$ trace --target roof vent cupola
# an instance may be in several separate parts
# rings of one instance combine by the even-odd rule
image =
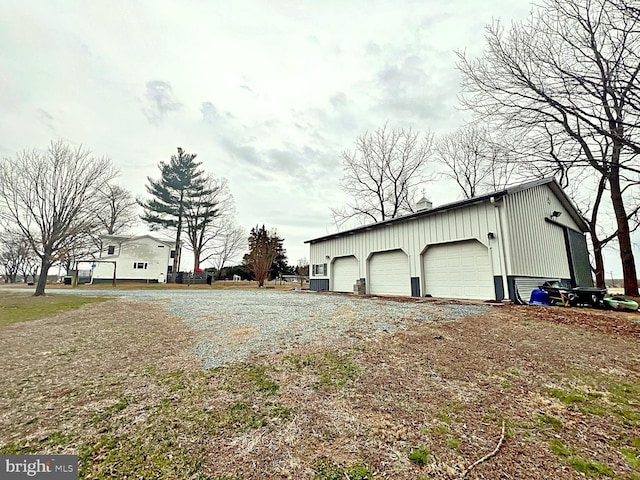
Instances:
[[[431,201],[429,200],[424,196],[416,203],[416,207],[417,211],[422,211],[431,210],[433,205]]]

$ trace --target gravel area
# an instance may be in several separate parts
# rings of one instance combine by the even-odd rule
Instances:
[[[450,319],[485,313],[487,306],[471,304],[441,304],[394,301],[380,298],[368,298],[322,293],[266,290],[195,290],[186,292],[182,290],[145,291],[75,290],[71,293],[94,295],[107,295],[157,303],[182,320],[193,330],[196,339],[195,352],[202,360],[204,369],[230,362],[243,360],[252,355],[284,351],[304,344],[315,343],[327,345],[348,344],[360,339],[404,329],[414,322],[433,321],[437,319]]]

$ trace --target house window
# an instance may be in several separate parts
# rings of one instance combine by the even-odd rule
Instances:
[[[175,250],[171,250],[170,254],[170,258],[172,259],[175,258],[176,254],[176,251]]]
[[[115,246],[111,245],[107,247],[107,254],[109,255],[113,255],[115,252]]]
[[[314,264],[312,270],[313,276],[326,276],[327,274],[327,265],[326,263],[324,264]]]
[[[167,271],[169,274],[172,273],[172,265],[169,265]]]
[[[148,264],[143,262],[134,262],[134,264],[133,268],[136,269],[147,269]]]

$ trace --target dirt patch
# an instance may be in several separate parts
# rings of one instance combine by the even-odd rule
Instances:
[[[8,326],[0,329],[0,453],[80,453],[82,478],[317,478],[456,479],[475,461],[495,449],[505,424],[504,441],[496,454],[473,468],[465,478],[580,479],[583,475],[640,479],[640,349],[633,315],[574,309],[502,306],[460,319],[417,316],[403,328],[388,333],[360,334],[356,343],[329,346],[316,342],[273,354],[256,354],[245,362],[204,370],[192,353],[193,337],[186,325],[166,313],[160,305],[114,299],[51,318]],[[235,329],[232,338],[254,335],[255,326]],[[446,315],[447,303],[437,302],[438,310]]]
[[[244,328],[239,328],[232,330],[231,335],[237,341],[243,341],[251,337],[255,336],[259,329],[252,327],[246,327]]]
[[[574,325],[579,327],[597,331],[621,335],[627,335],[640,338],[640,313],[636,312],[615,312],[604,310],[577,308],[547,307],[528,307],[535,310],[536,318],[547,321],[569,325]]]

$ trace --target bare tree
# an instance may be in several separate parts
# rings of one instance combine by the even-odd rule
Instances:
[[[22,261],[20,265],[20,272],[22,276],[25,283],[28,282],[29,277],[32,277],[34,280],[37,279],[38,272],[40,268],[40,260],[34,253],[29,246],[27,241],[25,239],[22,243],[25,253],[23,257]]]
[[[305,280],[309,278],[309,263],[306,257],[298,259],[296,270],[296,275],[298,275],[301,287],[303,286]]]
[[[616,231],[607,234],[599,221],[605,207],[607,186],[606,177],[597,174],[597,172],[581,169],[577,169],[578,173],[571,181],[567,181],[566,191],[589,228],[591,243],[591,254],[593,258],[591,268],[595,278],[596,287],[605,288],[605,273],[603,251],[604,247],[616,236]]]
[[[10,283],[15,283],[19,272],[24,271],[24,266],[33,255],[28,242],[21,234],[5,230],[0,238],[0,263],[7,281]]]
[[[410,129],[388,129],[386,124],[374,132],[367,132],[356,139],[355,151],[346,150],[342,154],[344,174],[341,180],[342,190],[352,198],[345,207],[331,210],[337,227],[352,219],[365,223],[370,222],[378,222],[397,217],[415,211],[413,197],[417,186],[430,180],[425,171],[432,153],[433,135],[427,131],[421,139],[420,134]]]
[[[526,23],[515,23],[508,32],[497,22],[487,28],[487,48],[482,58],[475,60],[468,59],[464,53],[459,53],[459,67],[463,74],[463,105],[475,111],[480,119],[501,119],[505,128],[526,129],[528,133],[544,135],[555,142],[572,142],[582,155],[570,158],[574,166],[586,166],[595,170],[606,179],[617,226],[617,237],[622,265],[626,294],[638,296],[638,287],[627,212],[623,196],[625,187],[623,172],[639,172],[634,162],[634,154],[640,153],[640,110],[634,108],[637,92],[640,87],[640,19],[618,0],[545,0]],[[601,149],[605,138],[611,148]]]
[[[229,189],[227,179],[207,176],[202,190],[193,194],[187,201],[185,205],[185,219],[188,241],[194,256],[194,270],[200,267],[201,263],[218,256],[219,238],[227,233],[225,229],[229,227],[229,221],[235,212],[234,201]]]
[[[221,232],[215,239],[213,252],[210,258],[213,260],[213,263],[218,272],[218,278],[220,278],[223,269],[227,263],[239,255],[247,246],[247,237],[246,232],[242,227],[236,226],[229,220],[222,227]]]
[[[491,133],[485,128],[472,125],[468,125],[452,133],[442,136],[436,140],[435,150],[438,160],[446,167],[443,175],[453,180],[461,189],[465,198],[471,198],[480,194],[499,190],[509,184],[516,166],[511,153],[511,149],[502,145],[493,139]]]
[[[617,228],[609,222],[603,222],[602,217],[613,217],[608,185],[608,179],[595,169],[586,169],[580,163],[582,150],[575,142],[547,130],[544,135],[525,136],[521,142],[524,152],[533,152],[528,156],[535,156],[538,160],[532,163],[526,163],[527,170],[535,177],[555,176],[573,202],[588,227],[591,241],[592,269],[598,287],[605,288],[605,277],[603,251],[605,247],[617,238]],[[640,182],[633,176],[620,172],[625,184],[622,192],[625,197],[625,202],[630,201],[632,206],[626,213],[631,233],[639,228],[638,217],[640,203],[633,193]],[[602,137],[597,140],[591,138],[591,147],[602,158],[607,158],[612,143],[610,138]]]
[[[102,248],[100,235],[102,232],[99,226],[65,246],[61,248],[57,256],[57,261],[69,274],[74,268],[77,262],[95,258]]]
[[[111,183],[107,183],[100,189],[99,194],[102,198],[103,208],[98,211],[97,215],[102,227],[103,233],[110,235],[116,235],[125,232],[133,226],[138,219],[137,208],[137,203],[131,192],[123,187]]]
[[[82,242],[100,227],[97,215],[100,205],[99,189],[116,175],[109,159],[93,157],[90,152],[82,147],[72,148],[61,141],[52,142],[46,152],[24,151],[11,158],[4,158],[0,164],[0,201],[2,205],[0,212],[7,223],[14,225],[28,241],[30,246],[40,259],[40,274],[35,292],[35,296],[44,295],[48,271],[52,264],[60,259],[60,255]]]

